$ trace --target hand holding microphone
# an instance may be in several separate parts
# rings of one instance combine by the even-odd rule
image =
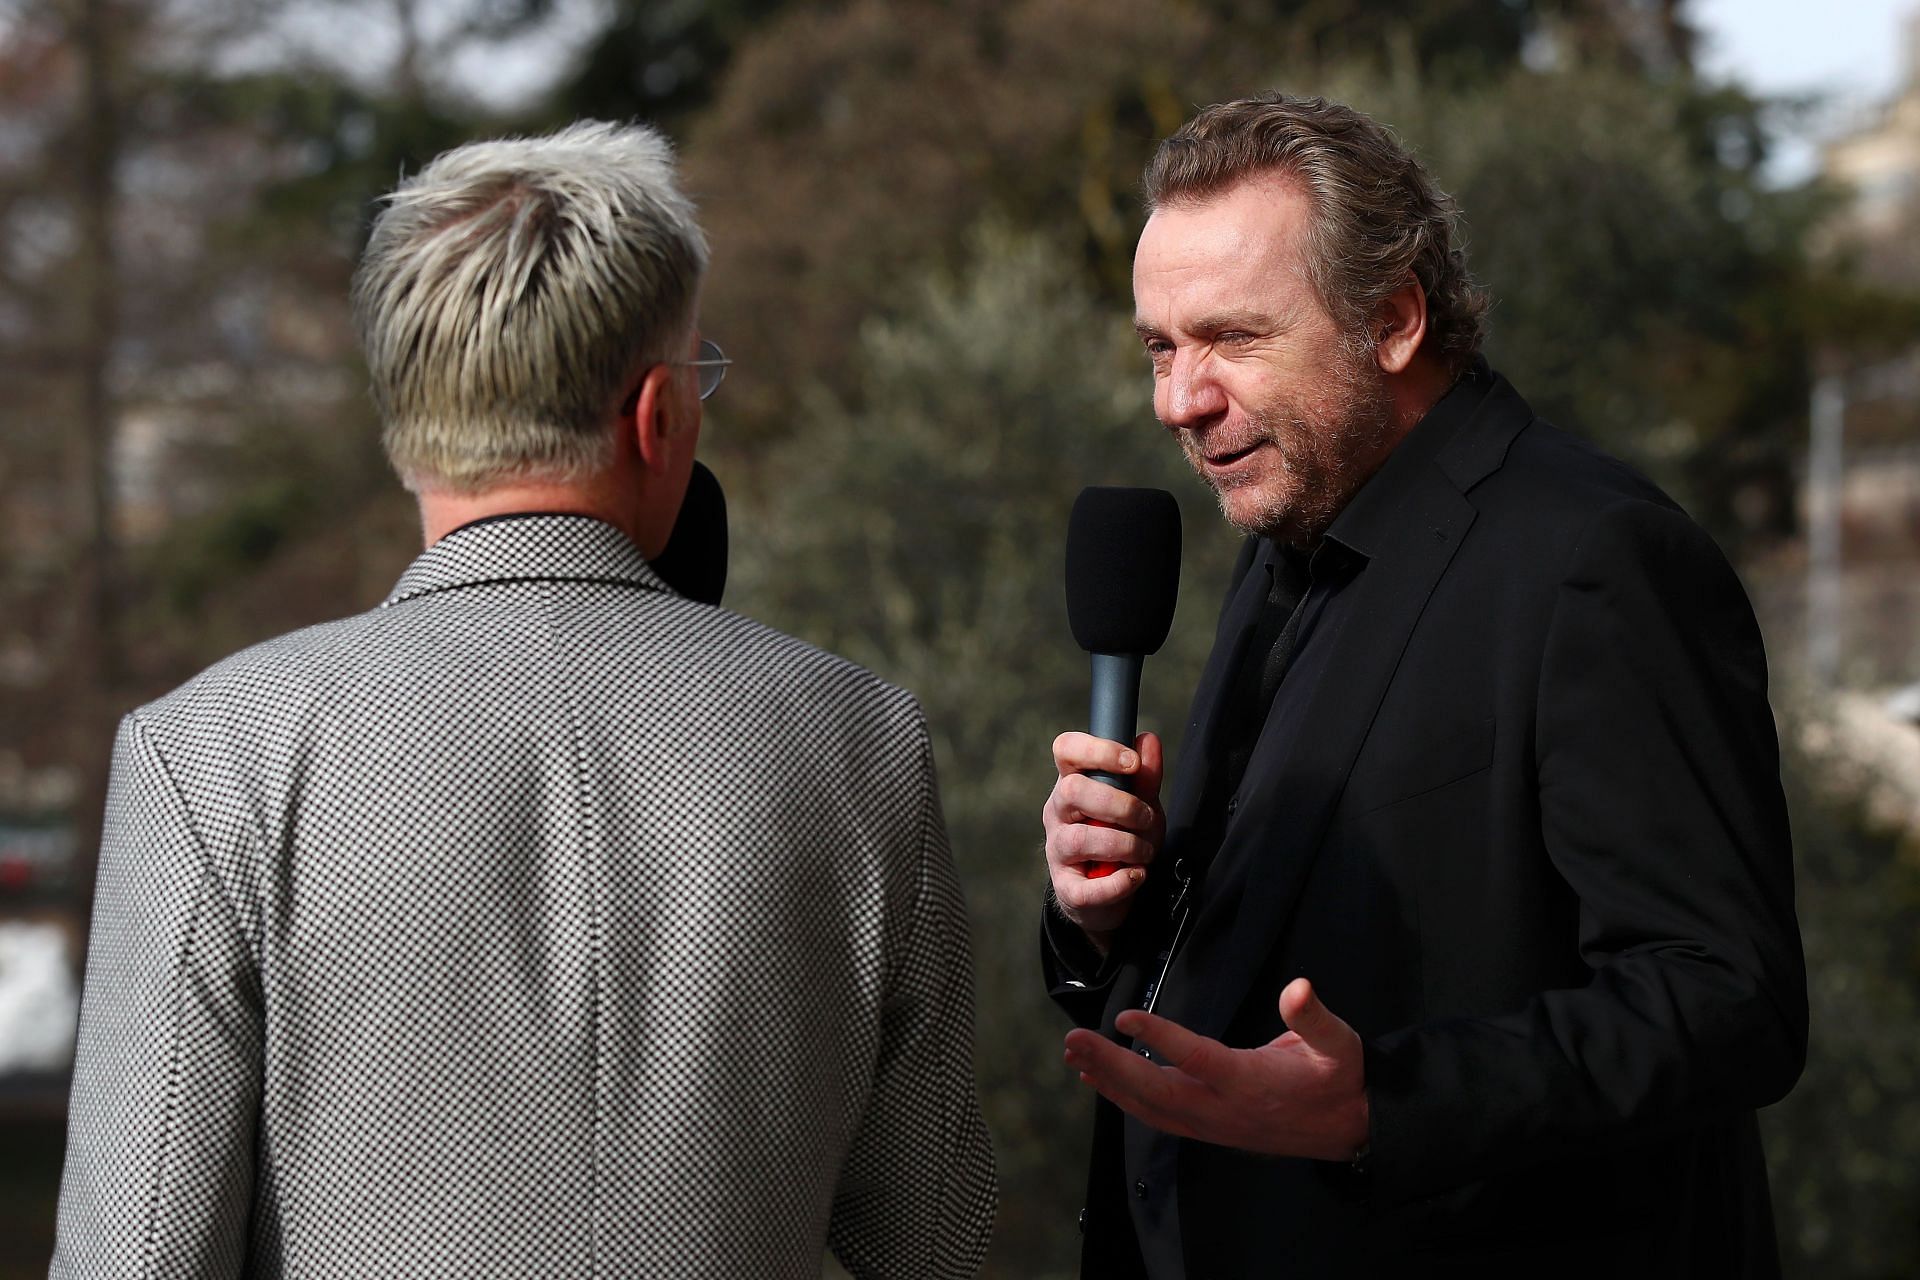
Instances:
[[[1088,488],[1077,499],[1069,526],[1066,581],[1070,626],[1079,645],[1090,653],[1093,679],[1088,734],[1063,733],[1053,744],[1059,777],[1043,811],[1048,862],[1056,903],[1097,943],[1119,925],[1165,833],[1158,793],[1164,766],[1159,739],[1150,734],[1135,736],[1139,683],[1144,656],[1158,650],[1170,629],[1177,593],[1180,556],[1180,513],[1171,495],[1158,489]]]
[[[1165,819],[1158,795],[1164,770],[1161,744],[1156,734],[1140,734],[1133,748],[1085,733],[1069,731],[1054,739],[1053,752],[1059,776],[1043,810],[1048,867],[1054,899],[1062,913],[1104,950],[1107,936],[1119,927],[1164,838]],[[1132,791],[1118,789],[1091,776],[1095,771],[1115,775],[1130,783]]]

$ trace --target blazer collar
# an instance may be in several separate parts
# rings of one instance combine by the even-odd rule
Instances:
[[[597,581],[672,593],[625,533],[597,518],[570,514],[530,513],[484,519],[459,527],[428,548],[407,568],[382,607],[387,607],[437,591],[490,583],[521,581]]]
[[[1436,464],[1463,494],[1499,466],[1515,432],[1531,416],[1483,412],[1491,401],[1503,395],[1519,399],[1507,382],[1491,370],[1483,358],[1477,358],[1437,403],[1430,409],[1344,507],[1329,527],[1326,537],[1370,559],[1396,536],[1405,522],[1405,508],[1429,467]],[[1486,422],[1499,423],[1489,431]]]

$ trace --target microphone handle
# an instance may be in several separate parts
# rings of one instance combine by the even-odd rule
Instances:
[[[1089,733],[1131,747],[1136,736],[1139,692],[1144,655],[1092,653],[1091,658],[1091,692]],[[1086,775],[1121,790],[1132,792],[1131,777],[1090,770]],[[1121,869],[1122,864],[1097,862],[1087,864],[1086,876],[1100,879]]]
[[[1092,653],[1090,657],[1092,678],[1089,723],[1090,734],[1132,747],[1136,734],[1139,691],[1144,655]],[[1089,772],[1089,776],[1123,790],[1131,790],[1131,779],[1102,772]]]

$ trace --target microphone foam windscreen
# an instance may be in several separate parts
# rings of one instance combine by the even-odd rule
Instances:
[[[1066,548],[1066,592],[1070,625],[1077,644],[1091,653],[1152,654],[1160,648],[1169,633],[1176,605],[1181,558],[1181,521],[1177,503],[1169,492],[1156,488],[1088,487],[1081,492],[1072,508]]]
[[[719,604],[724,591],[728,567],[728,525],[726,501],[719,482],[710,469],[696,459],[683,503],[664,549],[651,565],[678,593],[703,604]]]

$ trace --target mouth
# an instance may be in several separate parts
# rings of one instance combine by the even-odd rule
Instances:
[[[1216,452],[1210,452],[1203,455],[1205,461],[1210,468],[1217,469],[1229,468],[1253,454],[1265,441],[1255,441],[1239,449]]]

